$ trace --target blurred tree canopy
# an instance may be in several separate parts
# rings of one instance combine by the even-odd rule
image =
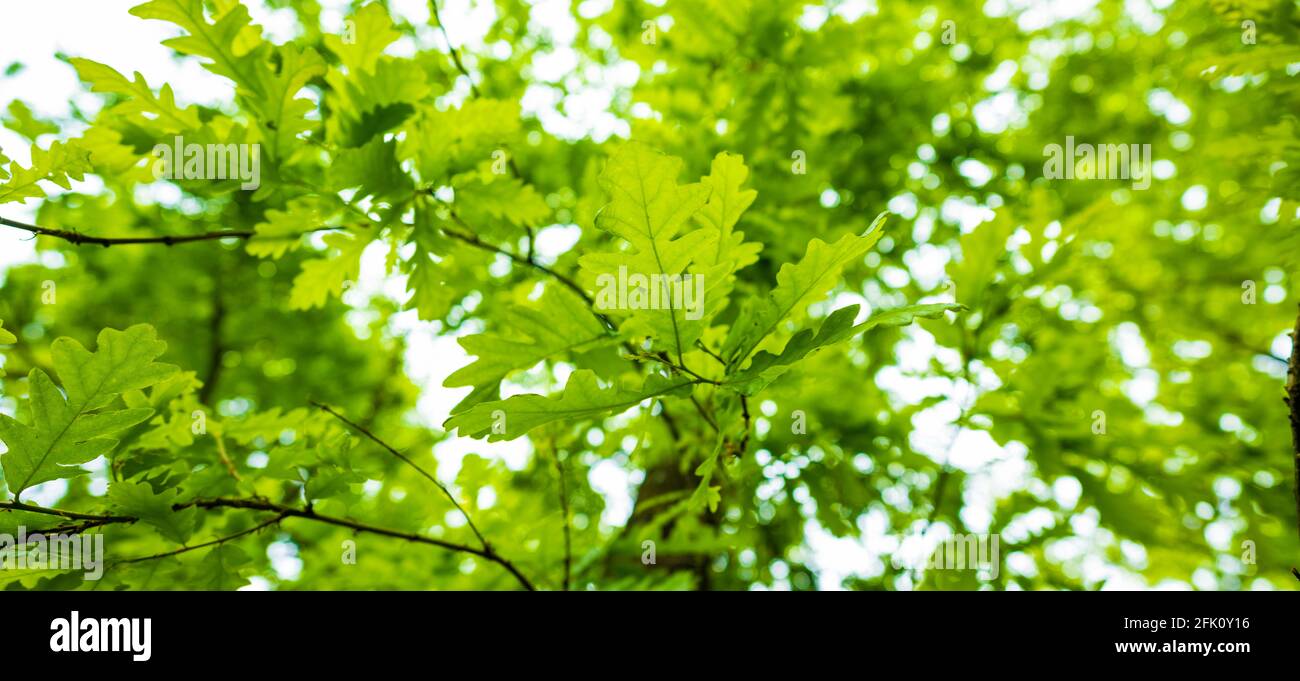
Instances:
[[[77,570],[0,570],[6,589],[756,589],[1290,588],[1297,554],[1296,451],[1285,391],[1297,318],[1300,185],[1300,3],[1289,0],[1083,2],[1062,16],[1057,3],[732,0],[473,2],[486,32],[456,35],[466,3],[350,3],[339,13],[313,0],[267,0],[257,6],[294,14],[295,38],[277,44],[236,0],[150,0],[130,11],[141,21],[169,22],[177,59],[196,60],[231,86],[221,105],[188,104],[182,87],[115,71],[91,54],[62,58],[103,106],[45,120],[17,98],[0,120],[32,146],[0,157],[0,229],[36,238],[36,257],[0,273],[1,530],[104,534],[107,572],[96,582]],[[1075,180],[1047,176],[1047,148],[1071,143],[1148,148],[1149,189],[1126,179],[1087,179],[1090,160],[1072,164]],[[259,153],[256,187],[203,170],[159,178],[160,146],[182,144]],[[993,569],[928,568],[947,537],[998,535]],[[627,272],[677,276],[687,295],[665,306],[605,294]],[[444,367],[441,381],[421,382],[412,365]],[[19,202],[38,206],[31,222],[13,217]]]

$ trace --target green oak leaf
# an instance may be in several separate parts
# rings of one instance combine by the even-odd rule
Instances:
[[[678,235],[709,198],[710,188],[700,183],[677,185],[682,160],[661,153],[641,143],[628,142],[609,160],[599,183],[611,200],[596,217],[597,226],[627,241],[629,250],[589,254],[579,259],[585,278],[596,291],[596,307],[602,311],[632,317],[626,329],[630,334],[650,336],[658,348],[672,351],[680,357],[702,334],[707,320],[726,296],[717,288],[729,272],[729,263],[703,272],[689,272],[689,267],[712,233],[701,228]],[[678,276],[689,273],[704,276],[700,304],[714,308],[689,311],[684,295],[657,305],[626,304],[614,293],[621,288],[629,289],[628,301],[633,300],[633,292],[648,292],[656,275]]]
[[[515,396],[502,401],[484,402],[447,420],[443,427],[449,431],[457,430],[459,434],[479,438],[487,436],[490,441],[514,439],[541,425],[562,420],[569,421],[619,413],[649,398],[684,394],[694,381],[688,377],[675,376],[670,378],[655,374],[648,377],[641,386],[633,388],[614,387],[601,388],[593,371],[579,370],[572,373],[561,395],[547,396],[532,394]]]
[[[52,346],[53,364],[63,385],[62,393],[42,369],[33,369],[29,375],[31,424],[25,423],[0,413],[0,437],[9,449],[0,459],[8,485],[16,496],[32,486],[46,481],[74,476],[83,472],[78,466],[114,450],[118,441],[111,436],[146,420],[155,412],[152,408],[105,409],[121,393],[150,386],[168,377],[177,370],[173,366],[152,361],[166,350],[166,344],[157,340],[154,329],[147,325],[136,325],[124,331],[105,329],[99,334],[97,351],[92,354],[71,338],[59,338]]]
[[[179,492],[173,489],[161,494],[156,493],[147,482],[115,481],[109,487],[107,498],[110,504],[126,515],[134,516],[153,527],[165,538],[178,543],[185,543],[193,534],[198,518],[198,509],[193,507],[183,509],[178,511],[172,509],[179,498]]]
[[[251,24],[251,18],[246,7],[238,3],[224,3],[224,9],[213,16],[215,23],[207,22],[203,0],[151,0],[131,9],[130,13],[140,18],[167,21],[180,27],[189,33],[162,42],[179,52],[207,59],[203,66],[212,72],[231,79],[242,89],[255,96],[264,95],[261,71],[266,68],[262,61],[262,50],[252,48],[265,46],[260,41],[260,31]]]
[[[88,152],[76,142],[51,142],[47,150],[33,144],[31,148],[31,165],[25,169],[15,161],[9,164],[7,182],[0,186],[0,203],[17,201],[24,202],[29,198],[42,198],[47,195],[38,183],[42,181],[52,182],[65,189],[70,189],[72,180],[82,181],[84,174],[92,171]]]
[[[787,319],[797,322],[809,304],[820,301],[839,281],[841,273],[846,266],[860,259],[881,238],[886,214],[880,214],[862,235],[846,235],[831,245],[817,238],[809,242],[805,256],[797,263],[788,263],[782,266],[777,275],[777,285],[768,296],[745,308],[733,325],[723,347],[722,356],[732,365],[739,365]]]
[[[401,33],[394,29],[393,22],[383,4],[373,2],[363,7],[350,17],[351,24],[344,35],[324,35],[325,45],[337,55],[350,72],[355,73],[372,70],[386,47],[401,37]]]
[[[474,386],[474,390],[450,412],[457,414],[486,399],[496,398],[501,381],[513,373],[533,367],[540,361],[560,358],[589,350],[614,340],[612,333],[592,314],[584,301],[563,287],[551,286],[536,305],[512,308],[506,315],[502,331],[468,336],[457,340],[468,353],[478,357],[475,361],[449,375],[442,384],[446,387]]]
[[[8,345],[17,343],[17,338],[10,332],[2,328],[3,320],[0,320],[0,345]],[[0,366],[0,377],[4,377],[6,375],[2,366]]]
[[[323,257],[310,260],[304,263],[300,272],[295,278],[290,296],[290,308],[295,309],[308,309],[324,306],[329,297],[341,295],[345,283],[356,280],[360,269],[360,258],[370,239],[346,233],[334,233],[323,238],[331,252]]]
[[[908,325],[918,317],[933,318],[941,316],[944,312],[965,309],[960,305],[949,302],[906,306],[877,313],[860,324],[853,325],[860,306],[853,305],[835,310],[822,323],[816,334],[810,329],[801,330],[788,341],[780,355],[761,350],[744,370],[727,376],[723,382],[724,386],[746,395],[752,395],[770,384],[801,361],[829,346],[878,327]]]
[[[741,269],[757,261],[762,244],[744,241],[744,234],[734,229],[741,216],[757,197],[756,190],[741,188],[750,174],[742,156],[722,152],[717,155],[712,162],[710,175],[703,178],[702,183],[710,189],[709,199],[694,218],[710,235],[697,259],[697,263],[708,265],[731,261],[733,271]]]
[[[154,94],[144,76],[137,70],[132,81],[105,64],[82,58],[73,58],[69,60],[82,80],[89,83],[93,92],[118,95],[125,98],[114,106],[114,112],[120,114],[151,114],[161,132],[174,133],[199,129],[202,123],[195,107],[182,108],[177,105],[170,85],[163,84],[158,94]]]

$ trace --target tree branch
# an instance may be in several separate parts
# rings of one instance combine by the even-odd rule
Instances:
[[[84,235],[77,231],[43,227],[0,217],[0,224],[39,235],[61,239],[77,245],[97,245],[105,247],[120,245],[147,244],[160,244],[168,246],[185,243],[226,239],[224,238],[247,239],[258,238],[264,240],[295,239],[304,235],[320,231],[330,231],[344,229],[340,227],[319,227],[291,235],[259,237],[254,230],[222,230],[186,235],[166,235],[146,237],[99,237]]]
[[[451,42],[447,31],[440,17],[437,0],[430,0],[431,14],[434,21],[447,43],[449,52],[455,66],[460,73],[465,76],[469,83],[472,93],[477,97],[482,96],[472,77],[462,61],[459,52]]]
[[[442,231],[452,238],[477,248],[502,255],[521,265],[535,269],[553,278],[580,296],[588,306],[593,308],[593,313],[609,327],[613,327],[612,323],[605,315],[594,310],[594,301],[588,293],[573,279],[539,263],[532,259],[509,251],[484,241],[471,232],[448,229],[444,226]],[[452,215],[453,219],[465,229],[470,229],[453,210]]]
[[[399,531],[317,513],[313,510],[304,510],[257,499],[243,499],[217,498],[194,501],[177,505],[174,509],[179,510],[190,506],[207,509],[214,508],[236,508],[277,512],[288,518],[300,518],[351,529],[355,531],[380,535],[440,547],[451,551],[471,554],[498,564],[511,573],[520,584],[530,591],[536,591],[535,587],[518,569],[513,563],[490,550],[450,542],[418,534]]]
[[[466,520],[468,525],[481,544],[485,551],[491,552],[490,545],[474,523],[472,518],[455,497],[441,482],[419,465],[387,443],[379,438],[366,428],[356,423],[324,404],[309,399],[309,403],[331,415],[380,446],[415,470],[435,485],[453,505]]]
[[[180,548],[176,550],[145,556],[121,560],[112,564],[112,566],[142,562],[176,556],[191,551],[222,544],[247,535],[255,533],[269,526],[277,524],[286,516],[280,514],[269,520],[242,531],[210,541]]]
[[[174,505],[173,510],[177,511],[189,508],[213,509],[228,508],[275,512],[279,515],[279,519],[299,518],[350,529],[354,531],[385,536],[438,547],[451,551],[470,554],[498,564],[507,570],[526,590],[535,591],[536,587],[519,570],[514,564],[494,552],[412,533],[399,531],[332,516],[322,515],[310,509],[300,509],[259,499],[227,498],[196,499],[195,500]],[[85,514],[33,506],[16,502],[0,502],[0,509],[23,511],[82,521],[46,532],[63,531],[79,531],[109,524],[130,524],[139,521],[137,517]]]
[[[168,246],[183,243],[231,238],[247,239],[256,235],[253,230],[221,230],[190,235],[168,235],[152,237],[134,237],[112,238],[88,236],[75,231],[41,227],[0,217],[0,224],[37,234],[65,240],[76,245],[88,244],[104,246],[135,244],[163,244]]]

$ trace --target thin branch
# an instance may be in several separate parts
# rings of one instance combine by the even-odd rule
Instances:
[[[184,547],[171,551],[145,556],[115,561],[112,566],[142,562],[176,556],[191,551],[218,545],[258,532],[267,527],[280,523],[285,517],[282,513],[269,520],[239,532],[207,542]]]
[[[490,550],[450,542],[414,533],[404,532],[321,514],[309,509],[305,510],[257,499],[216,498],[199,500],[173,506],[174,510],[192,507],[208,509],[215,508],[234,508],[277,512],[287,518],[301,518],[349,529],[359,532],[375,534],[439,547],[452,551],[470,554],[498,564],[510,572],[520,584],[530,591],[535,591],[536,587],[519,570],[513,563]]]
[[[208,326],[208,337],[209,349],[207,370],[198,393],[198,401],[205,405],[209,404],[222,370],[223,364],[224,346],[222,340],[222,332],[225,315],[225,307],[222,295],[222,288],[217,276],[214,276],[212,299],[213,307]]]
[[[462,232],[458,230],[448,229],[444,226],[442,231],[452,238],[480,249],[496,253],[504,256],[519,264],[535,269],[555,279],[581,297],[588,306],[593,308],[593,313],[605,323],[608,327],[613,328],[613,323],[604,315],[594,310],[595,301],[578,283],[569,277],[536,262],[530,258],[509,251],[484,241],[471,232]],[[465,229],[471,229],[452,211],[452,218]]]
[[[572,556],[570,511],[565,470],[553,438],[551,442],[551,449],[557,474],[559,478],[559,498],[563,515],[564,557],[564,567],[563,590],[568,592],[571,587],[571,574]]]
[[[350,529],[354,531],[385,536],[438,547],[451,551],[470,554],[498,564],[507,570],[526,590],[533,591],[537,588],[519,570],[513,563],[492,551],[446,541],[413,533],[399,531],[332,516],[322,515],[311,509],[302,509],[275,503],[262,499],[226,498],[196,499],[173,505],[172,510],[179,511],[188,508],[214,509],[226,508],[276,512],[280,519],[299,518]],[[66,532],[94,527],[112,524],[130,524],[139,521],[137,517],[87,514],[33,506],[19,502],[0,502],[0,509],[24,511],[82,521],[79,525],[68,525],[61,529]]]
[[[486,552],[492,552],[490,545],[474,523],[472,518],[455,497],[444,485],[431,474],[412,460],[379,438],[366,428],[350,420],[326,405],[309,399],[310,404],[317,407],[333,416],[383,448],[418,472],[436,486],[466,520],[470,528]]]
[[[125,516],[114,516],[87,514],[33,505],[17,501],[10,502],[0,502],[0,509],[19,511],[52,516],[73,520],[99,520],[115,522],[134,522],[136,518]]]
[[[223,439],[219,433],[214,431],[213,435],[219,457],[229,474],[234,478],[237,483],[242,483],[243,481],[241,476],[234,465],[227,452]]]
[[[746,396],[741,393],[740,400],[744,429],[744,434],[740,444],[739,453],[743,455],[747,447],[750,438],[751,428],[751,416],[748,405],[748,400]]]
[[[664,353],[656,354],[637,352],[634,349],[629,356],[634,359],[642,359],[657,362],[669,367],[678,372],[690,375],[699,382],[714,385],[722,385],[722,382],[704,377],[696,372],[683,365],[675,363]]]
[[[708,348],[706,344],[701,341],[698,338],[695,342],[696,347],[720,363],[725,368],[727,364],[726,360]]]
[[[447,45],[454,64],[459,72],[467,78],[472,92],[477,97],[482,97],[478,88],[468,70],[463,63],[459,52],[450,40],[449,35],[440,17],[437,0],[430,0],[431,14]]]
[[[310,233],[343,229],[342,227],[319,227],[291,235],[260,237],[252,230],[222,230],[186,235],[168,235],[145,237],[101,237],[89,236],[76,231],[43,227],[0,217],[0,224],[35,234],[61,239],[76,245],[97,245],[105,247],[120,245],[147,244],[159,244],[170,246],[178,244],[231,238],[240,239],[250,239],[257,238],[265,240],[294,239]]]
[[[715,419],[704,407],[692,393],[689,397],[691,401],[708,425],[710,425],[715,432],[720,432],[720,429]]]

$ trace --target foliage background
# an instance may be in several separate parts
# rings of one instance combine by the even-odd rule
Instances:
[[[1284,0],[1193,2],[804,2],[707,0],[447,3],[438,21],[425,3],[212,2],[155,0],[131,28],[218,36],[170,43],[195,82],[220,82],[221,97],[192,99],[186,84],[100,70],[116,55],[65,44],[58,67],[85,91],[57,110],[28,106],[45,82],[23,76],[28,55],[5,55],[0,216],[83,235],[123,238],[253,229],[258,237],[102,248],[5,227],[0,319],[17,342],[1,347],[0,411],[30,423],[31,369],[63,377],[51,341],[66,336],[93,350],[99,330],[149,323],[168,347],[161,359],[191,373],[149,423],[78,475],[25,490],[20,501],[94,515],[130,507],[126,490],[154,499],[247,496],[474,547],[477,539],[445,496],[414,469],[308,402],[332,405],[445,482],[494,548],[541,588],[995,588],[1290,588],[1297,557],[1292,445],[1283,393],[1296,310],[1298,4]],[[547,327],[574,320],[546,295],[564,287],[519,256],[574,279],[582,256],[617,248],[596,217],[610,197],[599,177],[629,139],[683,160],[677,183],[698,182],[721,151],[742,157],[755,198],[735,227],[763,250],[736,274],[730,303],[704,338],[717,347],[745,304],[774,288],[781,265],[800,261],[813,238],[836,244],[890,210],[884,236],[810,309],[806,326],[851,303],[876,311],[917,303],[960,302],[965,311],[860,335],[809,358],[750,398],[751,433],[736,398],[702,385],[685,397],[548,425],[504,444],[448,434],[444,420],[470,389],[441,383],[473,359],[451,340],[487,332],[520,341],[519,310],[542,309]],[[496,589],[521,586],[501,565],[469,555],[297,518],[212,546],[114,567],[97,584],[72,573],[0,574],[6,588]],[[146,168],[150,148],[180,132],[194,138],[262,143],[264,188],[253,194],[219,182],[155,182]],[[152,556],[242,533],[268,516],[230,507],[177,516],[164,505],[155,522],[104,525],[110,560]],[[1043,147],[1077,141],[1152,145],[1157,178],[1146,192],[1116,181],[1050,181],[1042,177]],[[502,392],[558,394],[577,367],[613,382],[656,370],[621,358],[617,342],[517,368]],[[1003,544],[998,574],[923,569],[935,544],[953,533],[999,533]],[[692,503],[699,468],[720,446],[717,510]],[[28,2],[0,6],[4,32],[58,30],[24,21]],[[207,434],[187,438],[195,409],[209,414]],[[504,180],[490,171],[499,149],[512,160]],[[644,538],[656,540],[657,564],[641,564]],[[342,42],[345,16],[356,20],[357,44]],[[357,542],[356,565],[339,559],[345,539]],[[807,434],[791,432],[793,411],[806,413]],[[276,241],[318,225],[344,229]],[[1254,21],[1258,41],[1244,44],[1242,21]],[[951,20],[957,44],[940,41]]]

